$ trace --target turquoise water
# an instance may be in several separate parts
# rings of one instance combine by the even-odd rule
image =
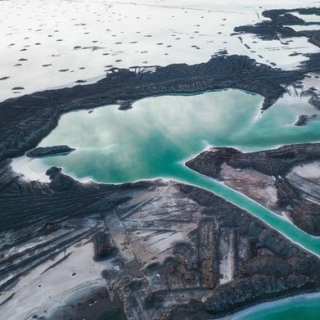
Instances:
[[[134,104],[134,109],[123,112],[117,111],[117,106],[113,106],[97,109],[92,113],[85,111],[69,113],[61,118],[58,128],[42,141],[41,145],[67,144],[78,149],[66,157],[55,157],[44,160],[44,164],[61,166],[78,178],[90,177],[98,181],[114,183],[159,177],[177,177],[181,172],[176,172],[178,164],[200,152],[209,145],[220,146],[233,146],[246,150],[254,150],[273,147],[282,144],[315,141],[319,139],[320,130],[319,123],[315,121],[308,126],[299,128],[291,125],[296,121],[297,114],[315,112],[312,108],[300,103],[290,109],[284,103],[270,109],[261,118],[260,109],[262,100],[260,96],[234,90],[211,93],[194,96],[168,96],[144,99]]]
[[[67,156],[55,157],[31,161],[29,165],[30,169],[36,171],[38,166],[62,166],[65,171],[79,179],[88,178],[103,182],[114,183],[161,177],[171,178],[207,189],[250,212],[308,250],[320,255],[320,240],[301,231],[287,221],[244,196],[213,180],[191,171],[183,165],[184,161],[191,158],[208,146],[232,146],[247,151],[276,147],[281,144],[311,142],[318,141],[320,134],[319,122],[315,121],[304,127],[296,127],[292,125],[300,114],[311,114],[316,112],[303,100],[283,99],[261,116],[260,109],[263,97],[236,90],[230,90],[193,96],[168,96],[144,99],[134,104],[133,109],[124,112],[117,110],[117,105],[96,109],[91,113],[84,111],[70,113],[63,116],[57,128],[41,142],[41,146],[65,144],[78,149]],[[275,309],[269,307],[263,314],[258,313],[243,319],[279,319],[280,315],[283,319],[316,319],[311,317],[291,318],[292,303],[289,301],[290,311],[284,303]],[[302,305],[303,312],[311,312],[314,316],[313,306],[320,315],[320,300],[315,307],[308,301],[308,305]]]
[[[252,308],[242,312],[237,315],[232,316],[233,320],[300,320],[319,320],[320,316],[319,309],[320,302],[320,298],[319,294],[313,294],[309,295],[304,295],[286,299],[266,303]]]

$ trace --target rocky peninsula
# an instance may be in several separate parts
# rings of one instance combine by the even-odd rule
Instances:
[[[320,162],[320,144],[316,143],[312,144],[301,144],[284,146],[274,150],[270,150],[248,153],[243,153],[238,150],[231,148],[212,148],[202,153],[186,163],[188,167],[200,173],[224,182],[229,186],[241,192],[272,210],[290,217],[293,222],[303,230],[313,235],[320,236],[320,194],[319,173],[317,168]],[[310,167],[314,169],[310,175]]]

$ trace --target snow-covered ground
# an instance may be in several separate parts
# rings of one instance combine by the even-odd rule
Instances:
[[[319,49],[307,42],[305,38],[295,39],[287,45],[277,41],[261,41],[246,34],[242,42],[238,35],[230,36],[236,26],[256,23],[264,19],[261,14],[264,9],[273,8],[294,8],[302,6],[299,0],[287,1],[245,0],[240,3],[235,0],[230,1],[192,0],[187,1],[177,0],[139,0],[135,1],[95,0],[91,1],[77,0],[6,0],[0,2],[0,101],[12,97],[50,88],[72,86],[78,81],[94,82],[104,77],[106,70],[111,67],[129,67],[139,65],[166,65],[179,62],[191,64],[205,62],[214,54],[225,49],[231,54],[244,54],[264,63],[276,63],[278,67],[289,68],[295,67],[305,58],[301,55],[297,56],[288,56],[292,53],[319,52]],[[303,7],[316,5],[317,1],[311,0],[304,2]]]
[[[106,286],[106,282],[101,275],[102,270],[110,269],[115,267],[108,261],[96,262],[92,259],[93,255],[92,243],[87,243],[83,241],[69,248],[54,259],[47,262],[36,268],[25,277],[19,281],[15,288],[15,299],[11,299],[1,307],[1,319],[32,319],[36,315],[38,318],[46,316],[50,317],[51,313],[57,308],[66,304],[66,301],[72,297],[75,293],[79,293],[79,298],[85,289]],[[6,291],[0,297],[0,303],[11,297],[12,291]],[[68,258],[53,268],[49,268],[68,254],[72,254]]]

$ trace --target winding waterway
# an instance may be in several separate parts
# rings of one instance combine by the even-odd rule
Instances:
[[[239,193],[209,178],[200,175],[186,168],[183,162],[209,146],[231,146],[246,151],[273,148],[283,144],[313,142],[319,140],[320,132],[319,119],[304,127],[297,127],[293,125],[299,114],[313,114],[317,112],[303,99],[286,97],[280,100],[262,116],[260,110],[263,97],[235,90],[220,91],[193,96],[167,96],[144,99],[134,104],[133,109],[126,111],[118,111],[116,106],[109,106],[93,110],[92,112],[84,111],[69,113],[62,117],[57,128],[41,142],[41,146],[65,144],[78,149],[70,155],[31,160],[24,157],[14,161],[13,166],[16,171],[36,173],[52,166],[62,166],[65,172],[79,179],[89,179],[109,183],[117,183],[162,177],[177,180],[209,190],[251,213],[280,232],[289,239],[320,256],[320,240],[303,232],[286,220]],[[303,298],[298,304],[296,298],[257,307],[248,310],[242,315],[237,315],[235,319],[317,319],[320,312],[320,300],[318,296],[311,295]]]

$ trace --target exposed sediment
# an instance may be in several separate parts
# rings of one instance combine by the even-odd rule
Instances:
[[[301,144],[279,147],[278,149],[248,153],[243,153],[238,150],[231,148],[221,148],[209,149],[186,163],[188,167],[198,172],[216,179],[223,181],[228,185],[243,193],[271,209],[277,212],[286,212],[295,224],[303,230],[313,235],[320,235],[320,215],[318,212],[320,209],[320,185],[318,180],[306,178],[298,172],[295,172],[296,168],[308,164],[314,163],[320,160],[320,144],[315,143],[313,144]]]

